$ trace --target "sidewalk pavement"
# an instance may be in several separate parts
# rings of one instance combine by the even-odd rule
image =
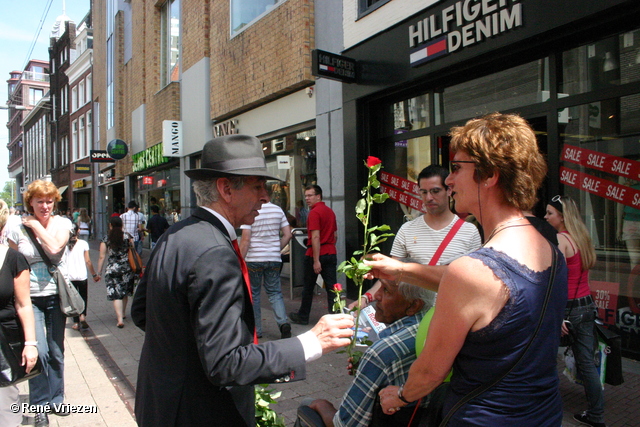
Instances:
[[[112,303],[107,300],[104,281],[96,283],[90,280],[87,321],[90,326],[88,330],[80,332],[71,329],[72,319],[68,319],[65,343],[65,403],[95,406],[98,413],[84,414],[73,414],[67,417],[49,416],[51,426],[136,426],[133,414],[137,371],[144,335],[130,320],[128,303],[124,329],[118,329]],[[295,420],[297,408],[306,397],[329,399],[337,408],[352,379],[346,372],[346,355],[334,352],[308,364],[306,380],[274,385],[270,387],[283,393],[271,407],[286,419],[286,426],[292,426]],[[640,418],[640,362],[624,359],[625,384],[615,387],[605,385],[605,418],[609,427],[626,427],[637,426]],[[581,425],[572,419],[573,414],[587,409],[583,387],[571,383],[561,374],[564,364],[559,352],[558,364],[564,408],[563,426],[570,427]],[[263,332],[262,342],[279,339],[280,334],[268,299],[264,291],[261,297]],[[322,314],[327,312],[326,299],[323,290],[315,296],[309,326],[292,325],[292,334],[297,335],[309,330]],[[298,309],[300,302],[299,295],[292,300],[288,290],[288,279],[283,277],[283,292],[287,313]],[[99,241],[93,239],[90,243],[92,261],[97,268]],[[22,401],[28,401],[28,385],[24,383],[19,386]],[[26,413],[22,425],[33,425],[33,414]],[[149,251],[144,249],[143,260],[148,260]]]

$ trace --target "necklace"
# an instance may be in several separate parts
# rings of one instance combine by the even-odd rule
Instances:
[[[493,237],[501,231],[502,231],[508,228],[525,226],[532,225],[529,223],[525,224],[509,225],[507,225],[513,222],[525,219],[525,217],[523,216],[505,222],[496,226],[483,245],[483,246],[487,244]]]

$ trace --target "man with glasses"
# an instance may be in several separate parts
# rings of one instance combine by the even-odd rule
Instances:
[[[419,191],[426,211],[423,215],[402,225],[395,237],[390,255],[395,259],[406,258],[418,259],[425,264],[429,264],[443,242],[458,220],[458,216],[451,211],[449,203],[450,192],[444,183],[449,173],[444,167],[434,164],[423,169],[418,176]],[[434,265],[445,265],[459,257],[477,249],[481,246],[481,239],[477,229],[472,223],[464,222],[455,233],[440,255]],[[362,296],[364,305],[372,302],[372,297],[379,288],[380,284],[378,280],[371,289]],[[438,282],[443,270],[434,270],[434,281]],[[358,303],[352,303],[350,307],[354,306]]]
[[[307,220],[308,237],[304,268],[304,283],[301,306],[298,311],[288,314],[291,321],[298,324],[308,325],[313,299],[313,293],[318,274],[322,276],[326,288],[329,313],[333,313],[333,305],[334,295],[332,291],[337,279],[337,258],[336,253],[337,229],[336,214],[322,200],[322,188],[317,185],[311,185],[306,187],[304,194],[305,200],[310,209]]]

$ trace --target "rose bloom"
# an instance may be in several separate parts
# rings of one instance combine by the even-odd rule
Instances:
[[[372,156],[368,156],[367,161],[367,167],[370,168],[374,167],[376,165],[381,163],[381,161],[379,158]]]
[[[334,291],[337,292],[342,292],[343,290],[342,285],[340,283],[336,283],[335,285],[334,283]]]

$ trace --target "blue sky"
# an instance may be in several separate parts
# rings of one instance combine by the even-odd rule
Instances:
[[[50,32],[58,16],[63,14],[63,2],[66,15],[73,21],[77,23],[87,14],[90,8],[90,0],[0,0],[1,11],[0,20],[0,104],[5,105],[8,97],[6,80],[10,77],[9,72],[16,70],[23,70],[29,59],[37,59],[48,60],[48,52]],[[0,189],[4,187],[5,182],[9,180],[9,175],[7,170],[8,160],[8,151],[6,147],[8,140],[8,133],[6,125],[8,119],[7,110],[0,110]],[[34,45],[32,54],[28,56],[32,45]],[[36,37],[40,28],[40,35]]]

